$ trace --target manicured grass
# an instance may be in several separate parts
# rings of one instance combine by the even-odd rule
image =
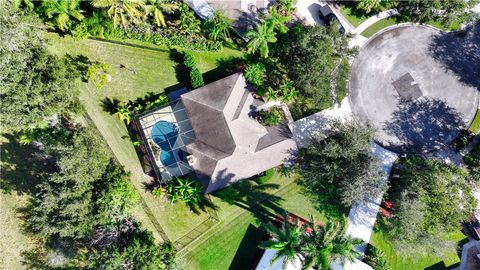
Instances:
[[[441,257],[435,254],[431,254],[431,256],[411,256],[409,257],[398,254],[396,252],[389,241],[385,237],[382,231],[375,230],[371,236],[370,243],[381,250],[385,252],[387,260],[388,260],[392,267],[392,270],[401,270],[405,269],[420,270],[437,264],[440,265],[443,263],[446,267],[453,265],[459,262],[460,258],[455,250],[448,251],[445,256]],[[451,234],[450,239],[454,241],[459,242],[466,238],[460,230],[459,231]],[[437,269],[445,269],[441,267]]]
[[[389,26],[394,25],[400,22],[398,18],[399,17],[394,16],[392,17],[390,17],[382,19],[372,25],[366,29],[361,33],[361,35],[366,37],[369,38],[381,30]]]
[[[368,15],[364,12],[355,8],[355,4],[351,3],[345,3],[341,5],[341,9],[340,10],[341,12],[348,20],[354,27],[358,27],[361,23],[368,19],[371,15],[369,13]]]
[[[188,265],[187,269],[250,269],[252,265],[245,265],[245,262],[250,262],[254,259],[256,252],[256,248],[262,237],[262,233],[251,233],[258,231],[254,228],[260,227],[257,211],[239,211],[237,216],[225,219],[203,237],[199,244],[187,249],[183,258]],[[293,181],[295,177],[282,177],[277,173],[266,183],[271,184],[279,183],[280,187],[273,194],[281,199],[278,200],[278,206],[282,209],[294,214],[308,219],[311,214],[316,221],[326,222],[325,214],[318,211],[315,204],[310,201],[302,192],[302,188]],[[237,206],[231,206],[229,213],[235,213],[235,208],[240,208]],[[264,206],[270,203],[266,201],[261,203]],[[226,217],[225,213],[219,216]]]
[[[115,73],[111,82],[107,83],[100,91],[90,83],[81,82],[81,99],[92,122],[103,136],[118,160],[126,169],[132,173],[132,182],[139,192],[142,199],[142,204],[135,216],[144,226],[152,231],[158,241],[167,240],[174,241],[209,217],[206,213],[198,215],[192,213],[181,202],[173,205],[154,197],[145,188],[152,180],[144,174],[136,152],[130,140],[126,125],[115,116],[106,111],[102,106],[102,102],[108,99],[133,100],[151,93],[156,94],[182,87],[187,81],[178,64],[168,50],[163,51],[147,49],[88,39],[84,40],[75,40],[69,37],[62,38],[55,34],[47,33],[45,35],[49,41],[49,49],[54,53],[61,55],[69,54],[73,56],[83,55],[92,61],[98,61],[109,64]],[[217,69],[220,60],[243,55],[240,51],[225,48],[222,52],[215,53],[205,52],[193,52],[198,59],[199,67],[202,72],[208,72]],[[127,69],[119,67],[123,64]]]
[[[30,194],[35,191],[34,187],[41,181],[38,177],[40,173],[48,170],[48,166],[43,161],[33,158],[32,155],[35,151],[30,145],[26,146],[18,144],[15,137],[9,134],[1,134],[0,139],[1,160],[0,165],[1,174],[0,183],[0,261],[1,269],[28,269],[22,263],[21,252],[34,248],[35,243],[34,239],[25,234],[22,227],[24,221],[19,210],[27,206],[30,199]]]
[[[468,130],[473,133],[478,134],[480,133],[480,110],[478,110]]]

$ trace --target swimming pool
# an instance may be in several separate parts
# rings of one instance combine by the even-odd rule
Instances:
[[[152,140],[160,147],[161,151],[159,157],[160,160],[164,166],[168,166],[176,163],[177,161],[174,155],[172,148],[175,144],[178,134],[178,127],[174,124],[170,122],[161,120],[156,123],[152,128],[151,132]]]

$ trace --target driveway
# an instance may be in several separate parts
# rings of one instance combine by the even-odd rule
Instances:
[[[324,22],[320,19],[319,15],[319,11],[322,6],[327,5],[327,2],[323,1],[313,0],[298,0],[296,4],[296,17],[300,19],[305,21],[309,25],[316,25],[314,24],[324,25]],[[342,16],[340,12],[331,5],[330,6],[334,13],[339,20],[342,25],[347,33],[353,32],[354,29],[352,25]]]

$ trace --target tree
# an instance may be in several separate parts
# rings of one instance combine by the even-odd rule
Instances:
[[[120,26],[125,28],[132,24],[140,24],[143,20],[145,16],[145,10],[146,6],[144,1],[134,0],[93,0],[92,3],[93,6],[99,8],[106,8],[108,16],[113,19],[114,26]]]
[[[177,21],[177,25],[180,31],[185,34],[190,34],[192,35],[200,33],[201,29],[200,27],[201,23],[200,21],[195,15],[193,11],[191,11],[188,5],[184,3],[184,4],[180,5],[180,16],[178,20]]]
[[[108,248],[101,249],[88,253],[85,269],[105,270],[130,269],[170,269],[174,266],[175,252],[173,247],[169,242],[165,243],[161,246],[157,246],[151,233],[145,230],[142,230],[137,227],[132,232],[128,231],[121,239],[129,239],[125,242],[118,245],[114,245]]]
[[[301,252],[303,258],[302,263],[302,269],[311,269],[312,267],[316,269],[331,269],[330,265],[334,261],[339,261],[344,264],[348,261],[353,262],[356,257],[360,256],[360,253],[356,250],[356,246],[364,242],[359,239],[355,239],[350,236],[345,236],[345,230],[341,228],[339,223],[329,222],[323,227],[316,225],[312,217],[309,226],[312,225],[311,231],[303,236]]]
[[[229,38],[231,29],[230,25],[233,21],[222,13],[220,10],[215,11],[215,12],[213,17],[208,19],[204,22],[204,28],[206,32],[208,35],[208,37],[216,41],[219,40],[225,40]]]
[[[4,130],[18,130],[34,128],[47,122],[47,118],[57,115],[68,115],[80,111],[81,107],[78,98],[78,83],[79,74],[69,62],[49,54],[36,29],[31,26],[37,23],[26,17],[21,16],[9,9],[9,5],[1,5],[0,10],[0,52],[0,75],[0,95],[3,103],[9,106],[1,106],[0,111],[1,115],[0,124]]]
[[[298,222],[298,219],[291,222],[289,217],[287,213],[284,213],[284,217],[282,225],[280,228],[275,227],[272,223],[267,223],[263,224],[265,231],[271,235],[271,239],[260,243],[259,247],[263,249],[272,249],[276,251],[275,255],[272,259],[271,264],[273,264],[281,258],[285,259],[284,260],[284,269],[287,264],[291,262],[294,263],[298,255],[300,242],[301,239],[302,227]]]
[[[94,214],[93,203],[93,183],[101,177],[110,161],[110,153],[103,141],[93,130],[84,128],[76,132],[71,141],[65,144],[56,142],[51,145],[46,145],[47,153],[56,157],[59,171],[54,173],[38,186],[39,191],[35,196],[32,209],[29,215],[28,222],[29,228],[47,237],[53,236],[81,238],[92,232],[93,228],[98,222]]]
[[[373,10],[375,10],[379,9],[381,5],[383,0],[356,0],[358,8],[363,10],[367,13],[369,13]]]
[[[71,29],[75,19],[78,22],[83,20],[84,17],[80,8],[80,0],[43,0],[40,10],[47,19],[51,21],[50,24],[53,27],[57,28],[63,32]]]
[[[294,88],[298,90],[300,94],[297,99],[295,104],[291,109],[294,114],[301,116],[323,109],[330,107],[333,103],[332,94],[337,92],[337,86],[333,83],[331,78],[336,76],[336,66],[346,59],[354,53],[348,46],[348,37],[339,33],[333,26],[327,28],[323,26],[304,26],[298,22],[285,34],[279,35],[279,42],[272,44],[270,49],[273,60],[275,64],[275,69],[267,69],[267,84],[277,90],[284,81],[283,77],[287,76],[292,83]]]
[[[249,53],[254,53],[259,51],[262,58],[267,58],[269,54],[269,43],[273,43],[277,41],[274,25],[271,23],[263,22],[258,24],[255,30],[250,30],[245,33],[245,37],[249,40],[247,44],[247,49]]]
[[[119,165],[112,161],[107,167],[101,178],[95,182],[93,190],[94,190],[94,196],[96,215],[100,223],[105,224],[133,215],[139,203],[139,196],[132,185],[130,184],[129,179],[130,174],[124,171],[123,166]]]
[[[171,1],[165,0],[147,0],[147,3],[146,8],[147,12],[153,19],[156,26],[161,27],[159,26],[166,27],[166,21],[165,23],[164,13],[172,14],[174,11],[178,9],[178,5]]]
[[[301,183],[311,192],[315,194],[329,185],[333,185],[340,193],[342,204],[348,207],[355,203],[366,202],[381,195],[386,189],[388,185],[383,179],[383,175],[378,169],[376,159],[368,154],[371,147],[371,142],[374,130],[368,125],[364,123],[353,120],[352,121],[343,123],[336,121],[329,123],[333,133],[328,138],[318,137],[314,137],[306,148],[303,161],[298,164],[297,168],[302,178]]]
[[[407,16],[415,21],[422,22],[427,22],[431,20],[437,21],[449,27],[455,23],[459,24],[474,19],[475,15],[472,9],[475,5],[479,3],[478,0],[435,0],[431,1],[413,0],[409,0],[407,1],[399,1],[398,5],[398,9],[401,15]]]
[[[464,161],[469,171],[469,176],[472,181],[476,181],[476,182],[480,181],[480,144],[477,144],[474,149],[472,149],[469,153],[464,156]]]
[[[419,157],[410,157],[403,161],[396,173],[401,175],[392,188],[395,193],[390,194],[396,208],[393,219],[385,219],[390,238],[400,252],[411,254],[432,252],[441,253],[445,247],[452,246],[445,239],[445,235],[459,228],[461,222],[465,221],[474,210],[476,203],[472,190],[472,185],[468,180],[468,174],[465,169],[452,164],[446,164],[440,161]],[[419,242],[423,244],[419,247],[415,247]]]

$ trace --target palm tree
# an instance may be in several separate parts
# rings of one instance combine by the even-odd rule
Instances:
[[[67,31],[73,23],[72,18],[78,21],[84,20],[84,16],[83,16],[79,6],[81,0],[45,0],[40,7],[40,9],[46,17],[50,20],[52,20],[51,25],[57,28],[63,32]]]
[[[283,268],[284,266],[284,269],[289,262],[295,262],[298,255],[301,237],[302,227],[296,221],[296,224],[292,224],[289,220],[289,217],[287,213],[284,213],[284,222],[280,228],[275,227],[273,224],[269,223],[263,224],[264,229],[273,237],[270,240],[264,241],[260,243],[259,247],[263,249],[271,249],[276,250],[276,254],[272,259],[271,264],[273,264],[282,257],[284,260]]]
[[[268,57],[269,51],[268,43],[273,43],[277,41],[274,24],[267,21],[262,23],[258,24],[256,30],[250,30],[245,33],[246,38],[250,39],[247,45],[247,49],[249,53],[253,53],[259,51],[262,58]]]
[[[93,0],[92,3],[94,7],[103,8],[108,8],[107,15],[113,19],[114,26],[121,26],[125,28],[132,23],[139,24],[145,16],[144,11],[146,7],[144,1],[140,0]]]
[[[209,19],[205,22],[205,27],[209,37],[214,40],[226,39],[229,38],[232,20],[226,16],[219,10],[218,10],[216,11],[215,12],[214,17]]]
[[[117,111],[116,113],[119,118],[122,121],[124,121],[128,124],[126,125],[130,124],[132,118],[131,105],[125,104],[127,103],[123,103],[118,106]]]
[[[201,22],[200,21],[190,9],[188,5],[184,3],[180,7],[180,16],[178,20],[177,19],[177,24],[179,28],[182,33],[194,34],[198,34],[201,30],[200,26]]]
[[[309,233],[304,235],[302,241],[301,253],[303,258],[302,263],[302,269],[309,269],[313,266],[319,269],[331,269],[330,265],[332,261],[339,260],[344,264],[347,260],[352,261],[361,254],[354,248],[363,242],[359,239],[354,239],[350,236],[344,237],[344,231],[337,222],[329,222],[322,228],[314,224],[313,218],[311,218],[311,224],[313,227]]]
[[[148,0],[147,3],[146,7],[147,13],[151,15],[153,17],[154,21],[154,22],[158,27],[163,26],[161,27],[166,27],[166,21],[165,23],[164,13],[172,14],[175,10],[179,8],[177,4],[170,2],[166,0]]]

